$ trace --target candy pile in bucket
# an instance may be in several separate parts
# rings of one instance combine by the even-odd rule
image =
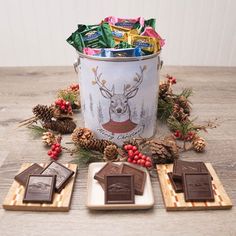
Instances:
[[[104,19],[100,24],[94,25],[87,25],[79,24],[77,29],[66,41],[73,46],[76,50],[87,55],[99,57],[136,57],[148,55],[159,52],[163,46],[164,46],[165,42],[155,30],[156,19],[150,19],[146,20],[142,17],[132,19],[128,19],[118,18],[113,16],[109,16]]]

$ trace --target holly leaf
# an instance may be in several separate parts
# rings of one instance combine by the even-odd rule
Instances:
[[[105,85],[107,81],[106,80],[102,80],[102,84]]]
[[[135,76],[133,80],[137,82],[140,80],[136,77]]]
[[[128,89],[132,86],[129,84],[128,84],[124,87],[127,89]]]
[[[97,82],[93,80],[92,83],[92,85],[95,85],[96,83]]]

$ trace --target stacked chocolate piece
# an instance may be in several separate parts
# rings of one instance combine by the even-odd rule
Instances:
[[[128,164],[120,164],[122,165],[111,163],[113,162],[108,162],[105,166],[96,173],[94,177],[100,184],[104,191],[105,200],[105,204],[135,204],[135,195],[143,195],[146,179],[146,173],[140,169]]]
[[[178,160],[174,160],[173,172],[169,172],[168,175],[170,181],[176,193],[184,192],[185,202],[194,201],[200,202],[203,201],[214,201],[214,198],[212,186],[212,178],[207,168],[203,162],[191,162]]]
[[[59,162],[52,161],[49,165],[44,168],[39,165],[35,163],[22,172],[15,176],[15,180],[25,187],[25,192],[23,200],[23,203],[53,203],[53,197],[55,192],[60,193],[66,185],[72,176],[73,176],[74,172],[63,165],[58,163]]]

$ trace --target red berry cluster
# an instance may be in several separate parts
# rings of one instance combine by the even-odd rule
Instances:
[[[70,102],[66,101],[63,99],[60,98],[56,100],[55,103],[56,107],[57,107],[62,111],[66,113],[68,113],[72,112],[72,108]]]
[[[74,91],[78,91],[79,89],[79,84],[71,84],[70,86],[70,90]]]
[[[57,160],[58,158],[58,157],[62,151],[61,146],[61,144],[59,143],[54,143],[51,147],[51,148],[48,152],[48,154],[52,159]]]
[[[151,158],[139,152],[137,147],[129,144],[127,145],[125,145],[124,148],[127,152],[128,153],[128,157],[127,161],[131,163],[141,165],[141,166],[149,168],[152,167],[152,163]]]
[[[176,78],[172,76],[168,75],[166,75],[166,79],[167,78],[169,83],[172,84],[176,84]]]
[[[176,130],[174,133],[174,135],[176,138],[188,141],[191,141],[193,139],[196,134],[195,132],[190,131],[186,134],[188,135],[184,135],[179,131],[181,130]]]

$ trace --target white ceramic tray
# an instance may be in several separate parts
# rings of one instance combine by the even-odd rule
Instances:
[[[143,195],[135,195],[135,204],[105,204],[104,201],[104,191],[99,183],[94,178],[95,173],[99,171],[106,163],[97,162],[95,163],[91,163],[89,166],[88,174],[87,189],[87,206],[89,209],[98,210],[111,210],[118,209],[116,210],[129,209],[145,209],[152,208],[154,204],[154,199],[151,182],[149,174],[147,170],[141,167],[140,168],[146,172],[147,176]],[[138,165],[137,168],[139,168]],[[120,164],[122,163],[117,163]]]

